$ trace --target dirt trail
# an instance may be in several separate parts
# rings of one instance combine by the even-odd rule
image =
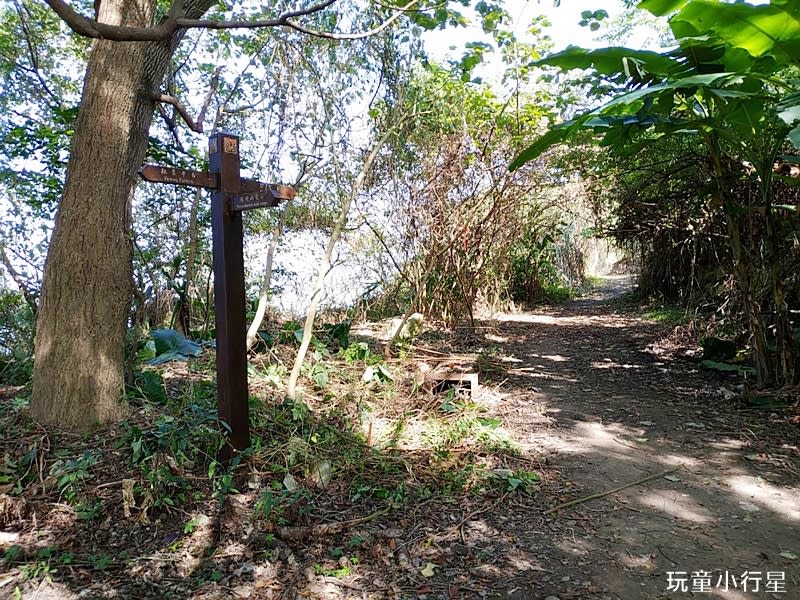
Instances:
[[[11,597],[18,584],[23,598],[132,598],[212,600],[388,599],[401,600],[624,600],[710,597],[737,600],[753,598],[800,599],[800,429],[783,412],[748,409],[735,393],[738,380],[698,370],[698,363],[656,350],[665,327],[637,317],[615,298],[630,288],[629,278],[608,278],[593,296],[560,306],[497,316],[466,335],[429,331],[417,342],[439,356],[479,352],[481,390],[474,401],[504,425],[504,434],[521,445],[521,455],[463,447],[449,454],[461,466],[437,466],[436,477],[447,478],[477,464],[543,474],[530,494],[498,488],[453,488],[453,494],[410,495],[402,501],[352,501],[345,476],[309,502],[306,516],[286,504],[287,530],[305,530],[322,522],[342,525],[325,533],[291,536],[273,528],[258,529],[253,518],[261,478],[273,465],[258,463],[221,507],[209,495],[180,510],[151,514],[150,522],[124,512],[120,478],[142,476],[117,458],[113,429],[98,438],[114,463],[91,482],[103,502],[104,520],[81,523],[53,486],[50,495],[16,499],[0,493],[0,513],[7,521],[0,533],[0,552],[17,543],[29,548],[25,566],[11,560],[0,564],[0,598]],[[395,413],[426,416],[418,402],[437,406],[441,399],[410,393],[403,406],[398,396],[387,396]],[[429,466],[432,456],[425,448],[402,455],[413,480],[412,464]],[[39,552],[50,547],[66,552],[46,563]],[[581,499],[625,486],[620,491],[587,501]],[[559,504],[578,500],[574,506],[553,511]],[[39,427],[29,427],[36,441],[42,436]]]
[[[501,394],[495,408],[531,456],[544,457],[545,471],[561,473],[544,484],[543,491],[567,501],[616,488],[675,467],[676,471],[608,496],[546,515],[524,502],[511,503],[501,514],[490,515],[474,535],[493,540],[492,550],[506,553],[506,575],[511,579],[497,598],[676,598],[705,596],[725,598],[800,598],[800,491],[798,429],[777,414],[742,408],[730,395],[738,381],[703,372],[691,361],[658,356],[646,348],[664,328],[616,310],[613,299],[629,286],[627,278],[609,278],[594,295],[563,306],[512,315],[483,323],[511,367],[502,377]]]

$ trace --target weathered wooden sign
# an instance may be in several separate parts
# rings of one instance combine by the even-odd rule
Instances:
[[[291,187],[264,183],[240,177],[239,137],[219,132],[209,138],[209,159],[210,173],[155,165],[144,165],[139,172],[142,178],[150,182],[200,187],[212,190],[212,236],[215,300],[218,418],[230,426],[229,443],[223,452],[223,459],[229,460],[233,451],[240,451],[249,446],[249,419],[246,346],[246,322],[242,220],[241,211],[276,206],[282,201],[294,199],[295,193]]]

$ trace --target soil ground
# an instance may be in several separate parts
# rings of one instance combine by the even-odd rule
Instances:
[[[101,569],[76,561],[47,576],[33,576],[12,560],[0,565],[0,597],[14,597],[15,589],[25,598],[295,598],[544,599],[775,598],[800,599],[800,432],[795,409],[754,408],[742,400],[749,393],[739,378],[700,370],[698,361],[666,341],[664,326],[643,318],[616,298],[630,286],[629,278],[610,278],[592,295],[570,303],[483,319],[473,334],[431,338],[428,344],[451,352],[490,351],[492,360],[482,366],[479,399],[522,449],[512,466],[541,473],[542,481],[526,494],[510,490],[490,495],[379,505],[359,521],[347,506],[325,506],[326,493],[316,498],[321,516],[341,526],[293,539],[288,529],[257,543],[252,528],[245,527],[254,496],[245,492],[231,498],[222,513],[188,531],[179,529],[189,513],[147,524],[125,521],[120,514],[90,528],[75,528],[63,503],[29,497],[25,507],[6,495],[0,522],[0,550],[15,545],[34,548],[56,543],[79,552],[110,553],[135,545],[139,556],[126,562],[124,569]],[[358,562],[339,556],[340,573],[318,567],[332,548],[347,548],[355,539],[358,546]],[[209,554],[212,545],[217,576],[209,577],[201,559]],[[110,476],[105,490],[120,482]]]

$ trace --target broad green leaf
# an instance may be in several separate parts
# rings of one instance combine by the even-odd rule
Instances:
[[[515,158],[509,166],[509,171],[514,171],[524,164],[539,157],[546,150],[568,139],[580,126],[571,121],[556,126],[540,137],[532,144]]]
[[[551,55],[532,64],[536,66],[554,66],[564,69],[587,69],[592,68],[602,75],[624,74],[629,77],[639,80],[644,78],[646,74],[665,75],[675,72],[681,68],[680,63],[669,56],[646,50],[637,50],[621,47],[613,47],[589,50],[575,46],[569,46],[566,50]]]
[[[785,108],[778,113],[778,117],[784,121],[788,125],[792,125],[798,121],[800,121],[800,104],[799,104]]]
[[[376,372],[379,378],[384,381],[393,381],[393,377],[390,371],[386,365],[382,364],[376,364]]]
[[[657,16],[664,16],[679,9],[685,5],[688,0],[645,0],[638,5],[638,8],[646,10]]]
[[[752,56],[757,57],[766,54],[778,55],[787,62],[793,61],[800,52],[800,0],[789,0],[782,6],[774,4],[757,6],[744,3],[724,3],[717,0],[691,0],[669,21],[676,38],[680,38],[712,31],[715,36],[731,46],[745,49]]]
[[[795,148],[800,148],[800,125],[798,125],[789,132],[787,136],[788,139],[792,144]]]

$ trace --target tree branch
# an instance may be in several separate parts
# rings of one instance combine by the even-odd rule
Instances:
[[[19,272],[15,268],[6,254],[4,246],[0,246],[0,260],[11,278],[17,286],[22,294],[25,301],[35,316],[37,313],[37,294],[30,289]]]
[[[54,102],[56,106],[62,106],[59,97],[51,90],[40,71],[40,65],[38,55],[33,45],[32,34],[29,29],[27,21],[19,2],[15,2],[15,8],[19,18],[31,62],[31,70],[39,82],[42,88],[49,98]]]
[[[310,29],[294,21],[288,19],[284,25],[305,34],[316,37],[335,40],[358,40],[378,34],[387,28],[414,5],[419,1],[417,0],[412,0],[399,9],[395,13],[379,26],[365,32],[340,34]]]
[[[287,27],[308,35],[336,40],[349,40],[360,39],[380,33],[416,4],[419,0],[411,0],[404,6],[396,9],[395,13],[379,26],[365,32],[349,33],[336,33],[311,29],[293,19],[314,14],[332,6],[337,0],[325,0],[308,8],[288,11],[273,19],[224,21],[182,18],[182,0],[175,0],[166,17],[158,25],[150,27],[130,27],[105,24],[86,17],[77,12],[64,0],[44,0],[47,4],[75,33],[90,38],[117,41],[163,41],[168,39],[179,29],[203,28],[208,29],[247,29],[271,27]]]
[[[172,105],[176,110],[188,127],[193,131],[197,133],[203,133],[203,126],[202,122],[195,122],[189,114],[185,106],[174,96],[166,94],[154,94],[154,100],[161,103]]]

